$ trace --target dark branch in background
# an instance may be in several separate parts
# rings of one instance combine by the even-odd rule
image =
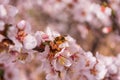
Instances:
[[[91,53],[92,51],[94,56],[96,52],[95,52],[98,46],[99,43],[100,45],[100,39],[96,37],[93,42],[91,49]]]
[[[71,19],[72,17],[71,15],[69,18],[70,21],[66,22],[68,23],[67,28],[68,26],[67,31],[67,33],[69,33],[71,29],[72,25],[74,21]]]
[[[93,32],[93,34],[95,38],[92,45],[91,49],[91,53],[92,51],[94,55],[95,53],[95,52],[98,46],[98,44],[102,43],[102,39],[106,37],[107,36],[100,31],[96,29],[95,28],[92,24],[87,23],[87,24],[92,32]],[[111,19],[113,31],[116,32],[117,31],[120,36],[120,27],[117,21],[116,13],[113,11],[112,10],[112,14],[110,18]]]
[[[105,38],[106,35],[105,35],[100,31],[94,28],[94,26],[92,24],[86,23],[89,27],[90,30],[92,31],[95,38],[91,47],[91,53],[92,51],[94,56],[96,52],[95,52],[98,47],[101,42],[102,44],[102,39]],[[112,12],[112,16],[110,17],[112,24],[113,30],[118,32],[120,36],[120,29],[119,25],[117,21],[116,13],[113,11]],[[108,0],[101,0],[101,5],[103,3],[107,3],[108,5]]]
[[[97,29],[92,25],[86,22],[86,25],[88,25],[90,30],[93,32],[93,35],[95,38],[91,47],[90,51],[94,53],[93,54],[94,56],[96,52],[95,52],[98,47],[98,46],[101,42],[102,40],[105,36],[101,31]]]
[[[111,22],[112,22],[113,30],[118,32],[119,36],[120,34],[120,29],[119,25],[117,21],[119,19],[117,19],[115,11],[112,11]]]
[[[4,70],[2,69],[0,69],[0,80],[4,80]]]

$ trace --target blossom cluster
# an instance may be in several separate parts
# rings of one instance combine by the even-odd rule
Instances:
[[[120,78],[120,68],[119,70],[120,64],[119,60],[120,54],[116,57],[107,57],[103,56],[98,53],[97,53],[95,57],[91,52],[85,52],[80,46],[76,44],[76,42],[73,38],[68,35],[61,35],[48,27],[45,32],[41,31],[34,32],[36,33],[31,32],[30,24],[23,20],[16,25],[14,25],[6,26],[10,28],[7,31],[7,35],[1,34],[0,35],[1,35],[0,40],[1,38],[0,47],[0,63],[1,79],[6,80],[45,80],[43,79],[50,80],[103,80],[119,80]],[[0,32],[4,32],[6,30],[4,30]]]
[[[99,2],[95,2],[94,0],[86,0],[88,1],[80,0],[66,0],[68,1],[62,0],[40,0],[42,1],[41,6],[45,12],[46,12],[52,16],[52,17],[60,19],[61,18],[65,18],[60,20],[69,20],[67,19],[70,15],[73,16],[73,19],[79,22],[86,22],[84,21],[90,22],[92,21],[95,16],[96,18],[95,17],[96,21],[99,21],[105,25],[109,26],[110,23],[109,18],[111,14],[112,10],[111,7],[108,6],[106,2],[106,5],[105,3],[99,4]],[[63,16],[65,17],[60,17]]]
[[[27,21],[23,20],[22,20],[15,24],[14,21],[15,14],[19,11],[14,7],[6,3],[1,5],[0,6],[0,17],[1,21],[0,26],[0,80],[120,80],[120,55],[119,55],[115,57],[109,57],[101,55],[98,52],[95,57],[91,52],[87,52],[82,49],[71,36],[67,35],[61,35],[57,32],[53,30],[52,31],[49,27],[44,31],[40,31],[32,32],[31,26]],[[12,20],[7,20],[10,19]]]
[[[86,22],[93,26],[96,26],[93,28],[97,28],[106,27],[104,28],[103,28],[103,32],[106,33],[107,33],[111,30],[112,26],[111,20],[110,18],[112,14],[113,9],[112,8],[111,4],[109,4],[105,2],[96,1],[92,0],[86,0],[88,1],[82,0],[41,0],[41,4],[40,6],[42,7],[43,11],[50,15],[52,17],[59,20],[64,21],[62,20],[67,21],[69,21],[70,18],[72,20],[79,23],[78,25],[83,24],[87,23]]]
[[[84,0],[38,0],[39,2],[39,4],[38,4],[43,12],[47,13],[48,15],[56,20],[61,21],[59,22],[64,22],[66,23],[67,21],[67,24],[71,22],[76,24],[78,29],[80,29],[80,33],[83,39],[84,38],[87,36],[88,32],[88,28],[91,29],[99,30],[101,33],[106,34],[107,34],[115,30],[115,27],[119,27],[117,26],[120,25],[120,14],[119,16],[120,12],[119,10],[120,4],[119,6],[120,2],[119,0],[97,0],[99,1],[93,0],[86,0],[88,1]],[[119,29],[117,28],[116,28],[117,30]]]
[[[38,16],[41,16],[37,13],[36,13],[39,9],[40,13],[44,13],[46,15],[50,17],[50,19],[54,20],[56,20],[49,23],[50,25],[52,24],[56,24],[57,21],[57,25],[61,27],[61,25],[64,25],[65,27],[69,27],[68,24],[75,24],[75,26],[79,29],[80,35],[81,33],[82,38],[85,38],[87,36],[88,32],[89,29],[93,29],[98,30],[105,34],[107,34],[114,31],[114,30],[119,32],[119,28],[118,28],[120,24],[120,15],[119,17],[120,12],[119,10],[120,4],[119,6],[120,2],[119,0],[97,0],[99,1],[93,0],[86,0],[88,1],[80,0],[46,0],[34,0],[36,1],[30,0],[26,0],[23,4],[23,0],[17,0],[19,1],[15,1],[14,6],[15,4],[18,9],[19,7],[20,12],[23,13],[25,13],[30,10],[30,11],[33,10],[32,14],[36,14]],[[26,16],[27,20],[30,20],[29,16],[25,14],[24,15],[25,18]],[[62,30],[63,31],[64,31],[63,27]],[[74,26],[74,25],[72,26],[73,28]],[[9,0],[5,0],[7,1]],[[43,14],[42,16],[44,16]],[[38,18],[40,17],[36,17]],[[22,5],[19,5],[20,4]]]

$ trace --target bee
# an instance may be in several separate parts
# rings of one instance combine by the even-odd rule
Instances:
[[[62,50],[63,49],[58,46],[66,41],[65,38],[66,37],[60,36],[59,36],[55,38],[54,41],[49,42],[50,52],[48,55],[49,60],[52,60],[54,58],[55,54],[56,54]]]
[[[60,47],[59,49],[59,44],[58,44],[54,42],[50,42],[49,47],[50,45],[50,50],[52,53],[56,53],[62,50],[61,49]]]
[[[66,40],[64,36],[59,36],[55,38],[54,42],[59,45],[65,42]]]
[[[57,53],[57,52],[61,51],[61,48],[59,48],[59,45],[66,41],[65,38],[66,37],[60,36],[56,37],[53,41],[46,41],[41,43],[41,45],[33,49],[34,50],[38,50],[36,51],[43,52],[45,50],[45,46],[48,45],[50,47],[50,51],[53,53]]]
[[[48,41],[42,42],[40,46],[38,46],[32,50],[35,50],[39,52],[44,52],[46,44],[47,45],[48,45],[50,49],[50,53],[48,55],[49,60],[52,60],[54,58],[55,54],[61,51],[63,49],[58,46],[66,41],[66,40],[64,36],[60,36],[56,37],[53,41]]]
[[[61,48],[59,48],[59,45],[65,42],[65,40],[66,42],[65,37],[61,36],[59,36],[55,38],[54,41],[50,41],[49,44],[50,50],[52,53],[56,53],[61,51]]]

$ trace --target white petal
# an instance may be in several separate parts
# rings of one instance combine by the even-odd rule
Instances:
[[[17,26],[19,29],[23,29],[25,27],[26,23],[26,22],[27,21],[24,20],[20,21],[17,25]]]
[[[4,17],[7,16],[7,12],[4,6],[2,5],[0,5],[0,17]]]
[[[18,9],[15,7],[11,6],[7,6],[7,12],[10,17],[14,17],[18,12]]]
[[[36,38],[31,35],[29,33],[25,38],[23,42],[25,48],[29,50],[30,49],[31,49],[35,48],[37,44],[37,40],[35,39]]]

